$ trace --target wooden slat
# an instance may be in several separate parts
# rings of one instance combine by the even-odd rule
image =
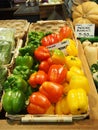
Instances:
[[[79,56],[82,62],[84,72],[87,77],[89,81],[90,86],[89,99],[90,114],[90,118],[93,119],[98,119],[98,96],[96,88],[91,74],[87,61],[85,56],[84,51],[80,42],[78,40],[78,44]]]

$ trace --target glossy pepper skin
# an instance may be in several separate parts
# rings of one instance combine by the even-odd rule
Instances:
[[[64,25],[66,26],[61,27],[59,32],[60,36],[60,39],[63,40],[65,38],[72,38],[73,37],[73,33],[71,27],[67,26],[69,25]]]
[[[27,107],[27,112],[30,114],[44,114],[50,106],[52,104],[50,102],[45,95],[44,95],[39,92],[34,92],[34,94],[33,92],[29,98],[29,103]]]
[[[27,90],[27,87],[28,85],[26,81],[19,76],[17,75],[13,75],[13,74],[9,76],[5,82],[3,86],[5,91],[13,89],[11,90],[20,90],[24,92],[24,94]]]
[[[40,70],[36,72],[35,71],[32,75],[31,73],[29,80],[28,78],[28,83],[34,88],[38,87],[37,86],[37,85],[41,85],[43,82],[47,81],[48,77],[48,76],[44,71]]]
[[[59,42],[60,40],[60,35],[58,34],[57,34],[54,33],[50,34],[42,38],[41,43],[42,46],[48,46]]]
[[[33,56],[34,51],[35,49],[33,44],[28,44],[30,45],[27,45],[19,49],[19,53],[23,56],[27,53],[32,56]]]
[[[69,83],[71,78],[71,77],[77,75],[84,75],[84,73],[82,69],[76,66],[72,66],[68,71],[67,74],[67,78],[66,79]]]
[[[69,83],[70,89],[74,89],[81,88],[85,90],[87,94],[88,94],[90,90],[90,86],[87,78],[85,75],[75,75],[73,76],[72,76]]]
[[[47,97],[51,103],[55,103],[62,97],[63,91],[63,86],[60,84],[52,82],[46,81],[47,82],[43,82],[43,83],[40,87],[39,89],[40,93],[41,93]]]
[[[66,66],[59,64],[54,64],[50,66],[48,73],[48,80],[54,82],[59,83],[63,83],[65,81],[67,73],[67,69]]]
[[[78,56],[78,49],[75,44],[71,43],[66,47],[66,51],[68,55],[77,56]]]
[[[2,98],[2,105],[5,111],[9,113],[10,114],[17,114],[22,111],[25,107],[25,97],[23,92],[19,90],[15,91],[16,90],[10,90],[6,92],[5,92]]]
[[[36,59],[40,61],[45,60],[46,60],[50,57],[50,53],[48,49],[49,48],[47,48],[44,46],[40,46],[34,51],[34,55]]]
[[[13,74],[16,75],[18,75],[24,79],[27,80],[32,72],[31,68],[30,70],[28,66],[23,66],[19,65],[21,66],[16,66],[13,70]]]
[[[56,114],[61,115],[66,114],[64,115],[68,115],[70,112],[70,111],[67,100],[67,96],[62,97],[56,104],[55,109]]]
[[[47,73],[49,69],[50,66],[47,60],[43,60],[45,61],[41,61],[39,65],[39,69],[45,71]]]
[[[30,68],[32,68],[33,64],[33,60],[32,56],[31,56],[27,54],[23,56],[19,56],[17,57],[15,62],[16,66],[20,66],[18,65],[22,66],[26,66]]]
[[[71,56],[66,56],[66,64],[69,70],[72,66],[76,66],[80,68],[82,67],[82,63],[80,59],[77,57],[70,55]]]
[[[64,65],[66,63],[65,60],[65,54],[59,49],[54,49],[51,53],[51,58],[54,64],[60,64]]]
[[[76,89],[73,89],[68,92],[67,99],[69,107],[71,114],[75,115],[87,113],[88,109],[88,98],[86,93],[84,89],[80,88]]]

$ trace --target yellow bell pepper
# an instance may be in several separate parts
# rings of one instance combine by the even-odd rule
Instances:
[[[90,87],[87,77],[84,75],[76,75],[72,76],[69,83],[70,89],[74,89],[81,88],[85,90],[88,95],[90,88]]]
[[[71,114],[73,115],[77,115],[87,113],[88,109],[88,105],[89,107],[88,102],[88,98],[84,89],[80,88],[76,89],[73,89],[69,91],[67,96],[67,100]]]
[[[62,51],[58,49],[53,49],[55,50],[51,51],[51,58],[53,63],[56,64],[65,64],[65,55]]]
[[[64,95],[67,95],[68,91],[71,89],[68,83],[66,82],[65,82],[62,84],[64,88],[63,91]]]
[[[66,56],[66,64],[69,70],[72,66],[78,66],[76,67],[82,68],[82,64],[81,60],[77,57],[73,56]]]
[[[65,38],[61,41],[69,41],[69,44],[73,44],[76,45],[76,44],[75,40],[74,40],[70,38]]]
[[[67,55],[78,56],[78,50],[76,46],[74,45],[76,44],[70,43],[66,48]]]
[[[70,111],[67,100],[67,96],[64,97],[57,102],[55,108],[55,110],[56,114],[61,115],[67,115],[71,112]]]
[[[72,76],[77,75],[84,75],[84,73],[82,69],[76,66],[72,66],[67,73],[66,80],[69,82]]]
[[[55,107],[52,103],[45,113],[46,114],[50,114],[54,115],[55,113]]]

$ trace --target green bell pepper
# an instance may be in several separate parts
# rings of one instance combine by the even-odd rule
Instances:
[[[5,92],[3,96],[2,97],[2,105],[5,111],[9,113],[10,114],[17,114],[22,111],[25,107],[25,96],[23,92],[19,90],[15,91],[16,90],[8,90],[10,91]]]
[[[18,75],[24,79],[27,80],[32,72],[33,71],[26,66],[16,66],[13,70],[13,74],[16,75]]]
[[[15,62],[16,64],[16,66],[22,65],[20,66],[26,66],[30,68],[32,68],[33,64],[33,57],[31,56],[27,53],[27,54],[23,56],[19,56],[17,57]]]
[[[20,90],[24,92],[24,94],[27,90],[28,84],[24,79],[17,75],[13,75],[13,74],[9,76],[3,85],[3,89],[6,91],[10,89],[11,90]]]
[[[27,53],[32,56],[33,56],[34,51],[35,49],[33,44],[29,44],[31,45],[27,45],[19,49],[20,54],[23,56]]]

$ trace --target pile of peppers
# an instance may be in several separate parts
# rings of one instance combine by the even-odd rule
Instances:
[[[72,31],[70,27],[66,26],[65,26],[60,29],[60,30],[58,34],[54,34],[48,33],[45,34],[41,32],[30,32],[28,36],[29,40],[27,45],[23,47],[19,50],[20,54],[16,59],[15,62],[15,66],[12,71],[11,75],[8,77],[3,86],[5,92],[2,98],[2,102],[4,110],[10,114],[18,114],[23,112],[24,109],[25,113],[32,114],[56,114],[60,115],[65,114],[74,114],[72,115],[82,114],[86,113],[88,110],[88,102],[89,84],[88,80],[84,73],[82,69],[82,63],[80,59],[78,58],[77,53],[78,53],[75,44],[69,44],[66,49],[64,50],[68,52],[66,56],[61,50],[57,48],[53,50],[49,51],[47,47],[47,45],[56,44],[66,38],[67,39],[72,38]],[[50,41],[49,37],[52,37],[52,41]],[[73,48],[74,46],[75,53],[73,53]],[[69,50],[70,47],[70,52]]]

